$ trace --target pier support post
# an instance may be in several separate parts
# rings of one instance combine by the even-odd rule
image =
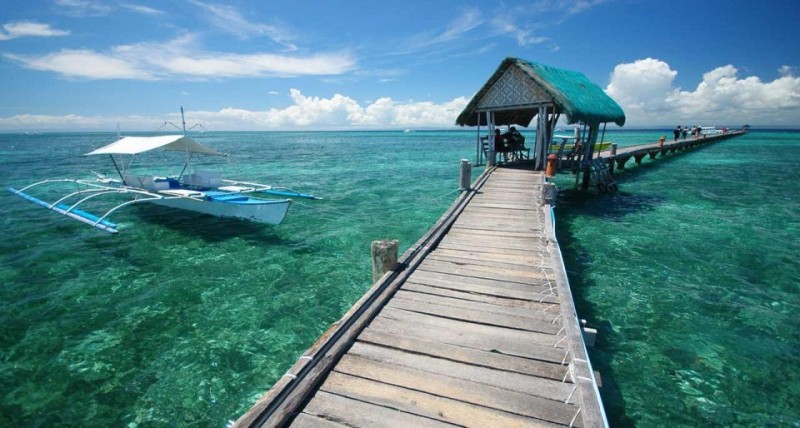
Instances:
[[[581,329],[583,334],[584,342],[588,348],[594,348],[595,342],[596,344],[597,331],[596,329],[587,327],[586,324],[586,320],[581,319]]]
[[[548,205],[552,207],[556,206],[557,190],[557,186],[553,183],[544,183],[542,189],[542,193],[543,199],[542,201],[543,205]]]
[[[472,171],[472,165],[468,159],[461,159],[460,167],[459,184],[459,191],[465,191],[470,190],[471,179]]]
[[[617,151],[617,144],[615,143],[611,143],[610,147],[609,162],[609,171],[613,176],[614,168],[615,170],[615,165],[614,158],[616,157]]]
[[[386,272],[394,270],[397,264],[398,256],[398,240],[379,240],[371,242],[372,273],[373,279],[373,284],[379,280]]]

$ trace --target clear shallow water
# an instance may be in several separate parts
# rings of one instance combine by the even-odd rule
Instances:
[[[800,323],[797,316],[800,309],[800,171],[786,162],[800,156],[800,133],[752,133],[691,152],[634,166],[619,175],[622,192],[612,196],[588,195],[567,190],[575,183],[563,176],[558,212],[558,234],[580,311],[599,331],[598,345],[591,353],[594,367],[600,371],[605,385],[602,394],[612,425],[665,426],[731,425],[746,426],[783,426],[800,424]]]
[[[72,425],[221,426],[243,413],[370,286],[369,242],[384,238],[400,239],[402,251],[416,241],[439,217],[456,196],[459,158],[474,158],[474,132],[322,132],[313,133],[206,133],[196,138],[232,155],[221,163],[235,177],[285,186],[325,196],[325,201],[297,201],[282,225],[275,227],[218,219],[152,206],[135,206],[114,216],[122,231],[114,237],[50,213],[5,192],[0,193],[5,238],[0,246],[0,426]],[[754,133],[700,150],[624,172],[621,193],[611,197],[562,192],[557,212],[560,239],[582,315],[602,330],[593,357],[605,380],[604,399],[612,424],[667,425],[797,423],[800,374],[797,313],[798,305],[798,175],[785,160],[797,156],[800,134]],[[91,176],[88,171],[113,172],[105,158],[83,158],[79,155],[114,140],[112,134],[49,134],[45,135],[0,135],[0,183],[17,186],[43,178]],[[623,145],[654,141],[665,132],[608,132],[605,138]],[[563,190],[572,186],[569,175],[558,179]],[[161,168],[166,161],[158,157],[152,161]]]

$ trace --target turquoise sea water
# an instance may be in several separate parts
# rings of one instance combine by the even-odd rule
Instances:
[[[205,133],[194,137],[231,155],[227,159],[209,161],[237,178],[283,185],[326,197],[324,201],[297,201],[279,227],[213,218],[154,206],[133,206],[112,216],[122,231],[113,236],[52,214],[4,191],[0,196],[5,234],[0,251],[0,426],[221,426],[243,413],[335,321],[370,287],[369,243],[374,239],[399,238],[402,252],[432,225],[456,197],[459,158],[474,159],[474,132],[314,132],[310,133]],[[592,358],[604,379],[603,397],[612,425],[798,424],[800,387],[798,305],[800,221],[798,174],[788,162],[800,153],[800,133],[754,133],[689,153],[631,168],[622,175],[622,193],[606,196],[574,192],[570,175],[559,177],[558,232],[580,312],[601,331]],[[0,135],[0,183],[16,187],[44,178],[91,177],[90,171],[113,173],[107,159],[79,155],[114,140],[114,134]],[[652,141],[668,132],[609,132],[605,138],[623,145]],[[153,164],[166,169],[167,159],[154,157]]]

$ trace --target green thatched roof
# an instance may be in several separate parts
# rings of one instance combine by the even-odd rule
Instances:
[[[620,126],[625,124],[625,115],[621,107],[600,88],[580,72],[561,69],[516,58],[509,57],[504,60],[496,71],[470,102],[458,117],[456,123],[460,125],[477,126],[478,122],[477,110],[494,110],[495,125],[504,125],[517,124],[527,126],[538,112],[539,106],[543,101],[554,103],[557,112],[565,114],[569,124],[578,123],[600,123],[613,122]],[[495,100],[491,107],[485,107],[487,94],[492,94],[497,98],[503,98],[506,100]],[[480,124],[485,125],[486,118],[481,114]],[[517,69],[507,73],[513,67]]]

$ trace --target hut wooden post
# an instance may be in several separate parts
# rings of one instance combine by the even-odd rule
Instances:
[[[582,162],[583,175],[582,188],[584,190],[588,190],[591,178],[591,162],[594,146],[597,140],[599,127],[599,123],[591,123],[589,126],[589,134],[587,138],[584,158]]]
[[[472,170],[472,166],[468,159],[461,159],[460,167],[459,184],[459,191],[466,191],[470,189],[471,176]]]
[[[398,240],[378,240],[371,243],[372,274],[373,278],[373,283],[377,282],[386,272],[394,270],[397,264],[398,256]]]
[[[480,113],[477,113],[478,117],[477,125],[476,146],[476,165],[481,165],[482,161],[482,146],[480,132],[481,128],[480,123],[481,123],[480,118]]]
[[[496,156],[495,135],[494,114],[488,110],[486,113],[487,117],[488,141],[488,145],[486,165],[487,168],[494,166],[496,162]]]
[[[547,110],[545,106],[539,106],[537,117],[536,138],[534,151],[535,153],[535,163],[534,167],[536,171],[544,170],[546,161],[547,146],[546,148],[547,140],[546,134],[547,122],[547,117],[546,119]]]

